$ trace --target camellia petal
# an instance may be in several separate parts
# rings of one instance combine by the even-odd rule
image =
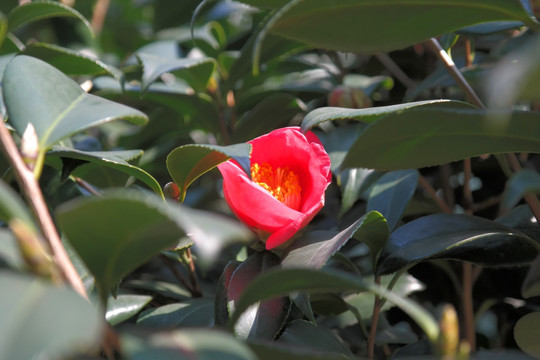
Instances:
[[[272,249],[282,245],[290,239],[301,229],[307,225],[324,205],[324,193],[331,181],[330,159],[318,138],[311,132],[303,134],[298,127],[289,127],[275,130],[249,142],[252,146],[251,161],[252,179],[247,175],[234,160],[230,160],[218,166],[224,180],[223,187],[225,199],[236,216],[261,236],[261,240],[266,242],[266,249]]]

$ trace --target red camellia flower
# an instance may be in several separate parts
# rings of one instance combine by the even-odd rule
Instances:
[[[307,225],[324,205],[324,193],[331,180],[330,159],[318,138],[311,132],[303,134],[298,127],[289,127],[275,130],[248,142],[252,145],[251,162],[251,180],[234,159],[217,166],[223,176],[223,188],[225,199],[236,216],[249,227],[258,233],[261,239],[266,242],[266,249],[270,250],[285,243],[302,228]]]

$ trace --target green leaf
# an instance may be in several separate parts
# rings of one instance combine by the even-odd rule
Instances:
[[[112,326],[117,325],[131,318],[139,312],[152,300],[152,296],[140,295],[129,295],[118,295],[116,299],[110,297],[107,302],[107,308],[105,316],[108,323]]]
[[[537,296],[540,296],[540,256],[537,256],[535,260],[532,263],[522,284],[521,292],[524,298],[529,298]]]
[[[386,219],[382,215],[382,214],[376,211],[371,211],[363,216],[364,220],[362,224],[354,233],[352,237],[364,243],[369,247],[371,255],[373,267],[375,268],[382,250],[385,246],[388,240],[390,234],[390,230]]]
[[[499,112],[493,113],[480,110],[466,110],[435,108],[431,109],[413,110],[392,114],[382,118],[369,125],[360,135],[350,149],[342,164],[343,168],[357,168],[361,167],[388,170],[415,168],[438,165],[474,156],[512,152],[540,152],[540,129],[539,114],[531,112]]]
[[[237,261],[230,261],[225,267],[218,281],[216,288],[215,301],[214,313],[215,319],[215,326],[226,326],[229,319],[228,300],[227,294],[231,279],[234,272],[241,263]]]
[[[181,237],[185,236],[184,225],[179,219],[180,215],[180,210],[164,202],[160,198],[132,190],[124,190],[107,192],[104,197],[82,198],[76,199],[61,206],[57,212],[57,219],[61,228],[80,257],[94,276],[102,300],[105,301],[110,291],[116,288],[122,277],[165,249],[173,247]]]
[[[142,85],[142,94],[146,92],[151,83],[157,80],[162,74],[170,72],[187,81],[195,90],[200,91],[205,89],[216,67],[216,61],[210,58],[192,59],[185,58],[179,59],[164,58],[145,53],[139,53],[137,56],[143,68]]]
[[[532,170],[524,169],[518,173],[514,174],[506,186],[501,203],[501,207],[506,210],[508,210],[517,204],[525,194],[529,193],[540,194],[540,174]]]
[[[247,343],[256,354],[259,360],[273,360],[277,359],[298,360],[344,360],[342,359],[358,360],[365,359],[354,356],[345,356],[340,353],[330,353],[297,346],[298,345],[289,344],[282,342],[255,340],[251,340]]]
[[[302,121],[301,128],[306,131],[327,121],[344,120],[354,120],[369,124],[374,122],[382,117],[396,113],[400,113],[418,108],[430,107],[441,108],[448,108],[453,107],[458,108],[472,108],[472,105],[463,102],[451,100],[425,100],[415,102],[405,103],[394,105],[376,107],[360,109],[354,109],[335,107],[324,107],[316,109],[308,113]]]
[[[189,185],[199,177],[214,168],[221,163],[231,158],[237,161],[247,174],[251,174],[250,165],[251,144],[238,144],[227,146],[205,145],[200,145],[185,145],[177,148],[170,152],[167,158],[167,168],[171,176],[180,189],[180,200],[183,201],[186,192]]]
[[[415,303],[409,300],[373,284],[367,284],[352,275],[339,271],[303,269],[271,269],[258,276],[244,289],[242,297],[235,303],[236,307],[229,324],[235,324],[246,309],[252,304],[287,294],[292,292],[303,291],[311,293],[319,293],[350,290],[361,291],[370,291],[395,304],[410,316],[422,329],[431,341],[436,341],[439,331],[438,326],[431,314]]]
[[[149,120],[144,113],[134,109],[84,92],[79,85],[52,66],[40,60],[27,56],[22,55],[14,58],[6,68],[3,81],[4,99],[9,115],[10,122],[21,136],[28,124],[32,123],[36,131],[39,142],[39,149],[41,157],[54,144],[60,140],[91,127],[115,120],[125,119],[137,124],[144,124]]]
[[[257,358],[253,353],[246,345],[231,334],[211,329],[191,329],[183,331],[155,332],[137,336],[126,333],[121,334],[121,341],[122,347],[127,357],[131,360],[145,360],[149,359],[164,360],[214,360],[218,359],[231,360],[257,360]]]
[[[84,24],[89,33],[93,36],[93,31],[91,26],[87,19],[76,10],[64,4],[54,1],[35,1],[33,2],[28,2],[16,7],[7,14],[8,26],[8,31],[11,32],[23,25],[40,20],[55,17],[69,17],[78,19]]]
[[[77,51],[47,43],[33,43],[26,46],[24,50],[20,54],[37,58],[42,60],[57,68],[64,73],[70,75],[109,75],[120,81],[123,80],[123,73],[118,69],[104,63],[98,59]]]
[[[518,320],[514,328],[514,337],[520,349],[527,353],[527,354],[536,358],[540,357],[540,344],[538,340],[540,336],[540,327],[538,327],[540,320],[540,312],[533,312],[524,316]]]
[[[5,267],[19,269],[23,270],[26,266],[25,262],[22,258],[20,248],[17,243],[16,239],[12,232],[4,228],[0,228],[0,268]]]
[[[1,12],[0,13],[0,49],[6,36],[8,28],[8,24],[6,16]]]
[[[267,97],[260,102],[240,119],[233,133],[233,141],[240,142],[248,141],[256,137],[267,133],[273,129],[285,126],[297,115],[303,112],[305,107],[301,101],[295,96],[285,93],[276,93]]]
[[[148,291],[168,298],[182,301],[191,298],[191,293],[187,290],[179,285],[179,284],[160,281],[146,280],[134,279],[126,282],[121,285],[123,286],[132,289]]]
[[[330,232],[315,232],[307,234],[296,240],[285,252],[281,263],[283,267],[304,267],[316,269],[322,268],[329,258],[341,248],[355,233],[360,232],[364,234],[365,238],[370,238],[378,236],[384,237],[388,237],[388,229],[378,227],[367,230],[362,228],[372,226],[374,219],[381,216],[375,212],[370,212],[359,219],[347,228],[337,234],[330,234]]]
[[[139,316],[136,323],[143,326],[158,328],[191,327],[208,327],[212,326],[214,317],[214,304],[210,299],[200,298],[196,298],[177,303],[169,304],[155,308],[144,310]]]
[[[105,166],[123,172],[132,176],[148,185],[155,193],[163,197],[163,193],[161,187],[155,178],[139,167],[130,164],[127,162],[142,155],[142,150],[111,151],[99,152],[82,151],[70,148],[58,146],[54,146],[52,151],[48,152],[46,155],[86,161],[99,165]]]
[[[235,324],[234,331],[240,338],[245,339],[257,338],[270,340],[274,338],[282,326],[287,316],[287,303],[286,298],[281,297],[259,303],[250,307],[242,315]],[[250,283],[260,274],[278,265],[278,260],[276,256],[269,252],[257,252],[249,257],[236,268],[229,282],[227,294],[229,313],[233,313],[237,306],[237,302],[243,295]]]
[[[60,358],[83,347],[97,347],[101,339],[102,317],[98,310],[72,290],[64,287],[58,287],[34,278],[2,270],[0,274],[0,288],[10,290],[3,291],[0,300],[0,310],[2,317],[0,324],[0,359],[11,359]],[[65,316],[70,313],[77,316]]]
[[[360,1],[356,0],[341,0],[338,5],[331,0],[292,1],[250,0],[241,1],[252,5],[278,9],[283,5],[282,10],[275,13],[267,25],[272,33],[294,40],[303,42],[313,47],[357,53],[387,51],[400,49],[461,28],[479,23],[505,20],[520,21],[533,28],[538,29],[539,25],[524,9],[520,0],[479,0],[471,3],[461,0],[450,0],[442,2],[430,0],[420,0],[412,2],[405,0]],[[385,31],[373,31],[381,28]]]
[[[397,170],[385,174],[374,183],[368,198],[366,211],[370,211],[375,210],[381,213],[388,223],[388,227],[391,232],[396,227],[416,189],[420,172],[416,170]]]
[[[352,356],[351,351],[328,329],[315,325],[310,322],[303,320],[295,320],[288,324],[285,330],[281,335],[278,341],[288,343],[303,348],[307,348],[320,351],[324,353],[336,353],[348,357]]]
[[[14,190],[0,179],[0,221],[3,221],[7,223],[14,218],[21,220],[30,228],[36,230],[36,227],[33,218],[24,202]]]
[[[400,227],[391,234],[388,242],[381,255],[377,270],[379,274],[391,273],[425,260],[436,259],[451,259],[470,262],[484,266],[510,266],[521,265],[532,261],[538,251],[540,244],[516,230],[486,219],[473,216],[457,214],[435,214],[422,217],[412,221]]]

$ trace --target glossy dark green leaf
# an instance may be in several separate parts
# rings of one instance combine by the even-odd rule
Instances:
[[[40,60],[27,56],[21,55],[13,59],[6,68],[4,75],[3,89],[5,102],[9,115],[10,122],[19,134],[23,134],[28,124],[32,123],[38,136],[40,153],[43,153],[57,141],[94,126],[120,119],[125,119],[137,124],[145,124],[148,120],[145,114],[137,110],[84,92],[80,86],[54,67]]]
[[[171,176],[180,189],[180,199],[183,200],[187,189],[192,182],[205,173],[214,168],[221,163],[231,158],[237,161],[247,174],[251,174],[250,165],[251,144],[239,144],[227,146],[223,146],[196,144],[198,145],[185,145],[177,148],[170,152],[167,158],[167,168]]]
[[[538,113],[528,112],[500,112],[492,113],[481,110],[471,110],[435,108],[431,109],[413,110],[392,114],[382,118],[369,125],[353,144],[343,162],[342,167],[360,167],[390,170],[426,167],[490,153],[523,152],[540,152],[540,142],[537,134],[540,134],[540,122]]]
[[[124,190],[111,192],[102,197],[98,197],[77,199],[63,205],[57,212],[57,219],[61,228],[78,254],[95,277],[98,290],[103,301],[107,298],[110,291],[115,289],[122,277],[164,249],[174,247],[180,238],[185,236],[184,225],[180,219],[180,210],[157,197],[135,191]]]
[[[203,298],[196,298],[177,303],[168,304],[155,308],[147,309],[140,314],[137,320],[137,324],[144,326],[156,328],[205,327],[211,327],[214,319],[214,304],[212,300]]]
[[[540,247],[539,243],[516,230],[486,219],[473,216],[457,214],[435,214],[422,217],[405,224],[391,234],[388,242],[381,255],[377,270],[381,274],[391,273],[425,260],[436,259],[451,259],[470,262],[484,266],[493,266],[497,267],[522,265],[532,261]]]
[[[40,20],[55,17],[68,17],[78,19],[83,24],[84,24],[89,33],[93,35],[92,27],[86,18],[73,8],[58,2],[44,0],[42,1],[28,2],[16,7],[7,14],[8,26],[8,31],[12,31],[23,25]]]
[[[522,284],[521,292],[524,298],[529,298],[537,296],[540,296],[540,256],[537,256],[535,260],[532,263]]]
[[[193,59],[185,58],[176,58],[178,59],[164,58],[146,53],[138,53],[138,57],[143,67],[142,88],[142,92],[145,93],[149,86],[161,76],[165,73],[172,73],[186,80],[195,90],[200,91],[205,89],[216,67],[216,61],[210,58]]]
[[[373,267],[377,264],[379,256],[387,242],[390,234],[390,230],[386,219],[382,215],[382,214],[376,211],[371,211],[365,215],[364,214],[362,225],[353,233],[352,237],[365,244],[369,247],[371,255]]]
[[[287,302],[285,298],[281,297],[266,301],[260,303],[249,307],[239,318],[234,327],[234,331],[240,338],[245,339],[257,338],[270,340],[274,338],[282,326],[287,314]],[[276,256],[268,252],[258,252],[249,257],[236,268],[229,282],[227,294],[229,314],[235,312],[237,307],[237,303],[244,293],[249,285],[258,275],[267,271],[271,268],[277,266],[278,260]]]
[[[288,324],[278,341],[287,343],[298,346],[320,351],[324,353],[334,353],[341,354],[347,357],[352,356],[351,351],[343,344],[342,340],[338,339],[329,329],[323,327],[317,326],[310,322],[303,320],[295,320]]]
[[[0,275],[0,288],[10,290],[4,291],[0,297],[0,309],[2,316],[0,323],[0,358],[5,359],[59,358],[83,347],[93,347],[97,348],[101,339],[102,322],[102,316],[98,310],[72,290],[64,287],[59,287],[35,278],[10,272],[4,271]],[[76,314],[76,316],[66,316],[66,314]]]
[[[339,250],[356,232],[360,231],[367,237],[374,235],[387,237],[388,231],[386,228],[386,233],[378,227],[376,228],[360,230],[364,227],[370,227],[374,223],[373,218],[373,212],[363,216],[347,228],[337,234],[328,232],[315,232],[304,235],[293,243],[285,252],[281,263],[283,267],[303,267],[317,269],[321,269],[331,256]]]
[[[514,337],[518,345],[523,351],[532,356],[536,358],[540,357],[540,344],[538,340],[540,336],[540,327],[537,326],[540,321],[540,312],[533,312],[526,315],[519,319],[514,328]]]
[[[343,215],[347,211],[351,209],[358,199],[363,198],[367,198],[366,193],[368,190],[384,173],[370,169],[358,168],[354,168],[350,169],[346,169],[339,174],[341,180],[340,185],[342,193],[340,215]],[[340,162],[335,170],[337,170],[347,151],[342,151]],[[329,153],[332,161],[333,159],[332,154]],[[334,162],[332,162],[332,167],[334,171]],[[324,148],[328,151],[327,147]]]
[[[371,189],[368,199],[366,211],[370,211],[375,210],[382,214],[387,221],[390,232],[396,227],[416,189],[420,172],[416,170],[397,170],[385,174],[375,182]]]
[[[246,345],[231,334],[220,331],[209,329],[191,329],[175,331],[144,333],[137,335],[123,333],[121,337],[122,348],[130,360],[146,360],[150,359],[161,360],[193,360],[194,358],[198,360],[214,360],[218,359],[231,360],[257,360],[256,356]]]
[[[514,175],[507,184],[501,203],[502,207],[507,210],[511,208],[517,204],[525,194],[529,193],[540,194],[540,174],[532,170],[526,169]]]
[[[284,93],[278,93],[269,96],[260,102],[240,119],[233,133],[233,141],[238,142],[244,142],[269,132],[274,129],[282,127],[286,125],[297,115],[303,112],[304,106],[299,99],[292,95]]]
[[[215,323],[216,326],[226,326],[229,319],[228,300],[227,294],[231,279],[234,272],[238,267],[241,263],[238,261],[231,261],[225,266],[216,286],[215,303],[214,309]]]
[[[241,297],[235,304],[235,310],[229,323],[235,324],[246,309],[257,302],[275,298],[293,292],[303,291],[311,293],[332,292],[350,290],[359,291],[370,291],[392,302],[413,318],[426,334],[431,341],[437,339],[439,331],[438,326],[431,314],[415,303],[394,293],[389,292],[378,286],[364,282],[351,274],[339,271],[304,269],[270,269],[257,277],[245,288]]]
[[[382,117],[396,113],[400,113],[418,108],[430,107],[440,107],[471,108],[472,106],[464,102],[449,100],[426,100],[414,102],[393,105],[359,109],[354,109],[335,107],[324,107],[316,109],[308,113],[302,121],[301,128],[306,131],[325,122],[330,121],[350,119],[367,123],[372,123]]]
[[[343,354],[337,353],[329,353],[302,347],[295,345],[282,342],[275,342],[258,340],[250,340],[248,344],[259,360],[273,360],[277,359],[298,360],[341,360],[345,359],[356,360],[366,359],[354,356],[349,356],[345,357]]]
[[[125,295],[119,295],[115,298],[109,298],[107,302],[107,308],[105,316],[108,323],[112,326],[117,325],[129,319],[138,313],[152,300],[152,296],[127,294]]]
[[[172,299],[179,300],[183,301],[191,297],[191,293],[187,290],[179,285],[179,284],[160,281],[134,279],[126,282],[121,285],[131,289],[139,290],[143,290],[149,292]]]
[[[507,20],[520,21],[533,28],[538,28],[538,23],[525,11],[520,0],[480,0],[473,3],[456,0],[441,2],[426,0],[412,2],[404,0],[365,1],[351,0],[341,1],[338,7],[332,0],[297,1],[244,0],[241,1],[252,5],[277,9],[284,5],[269,21],[267,26],[272,33],[305,43],[314,47],[350,52],[371,52],[395,50],[421,42],[429,38],[454,31],[467,26],[485,22]],[[386,31],[372,31],[383,27]]]
[[[0,179],[0,221],[3,221],[7,223],[14,218],[18,219],[22,221],[29,227],[33,229],[37,229],[36,228],[33,218],[24,202],[18,194],[9,186],[4,182]]]
[[[98,59],[77,51],[52,44],[42,43],[31,43],[20,54],[38,58],[52,65],[64,73],[70,75],[109,75],[119,80],[123,79],[123,75],[120,70],[104,63]]]
[[[123,172],[132,176],[148,185],[155,193],[163,197],[163,193],[160,185],[155,178],[150,175],[149,173],[138,167],[133,165],[128,162],[142,155],[142,150],[110,151],[95,151],[97,152],[83,151],[59,146],[55,146],[52,151],[48,152],[48,156],[54,156],[85,161],[108,167]]]

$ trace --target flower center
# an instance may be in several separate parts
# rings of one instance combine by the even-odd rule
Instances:
[[[299,210],[301,205],[301,188],[297,174],[290,170],[288,166],[274,168],[267,163],[260,164],[256,163],[251,166],[251,174],[252,180],[261,186],[275,198],[292,209]]]

